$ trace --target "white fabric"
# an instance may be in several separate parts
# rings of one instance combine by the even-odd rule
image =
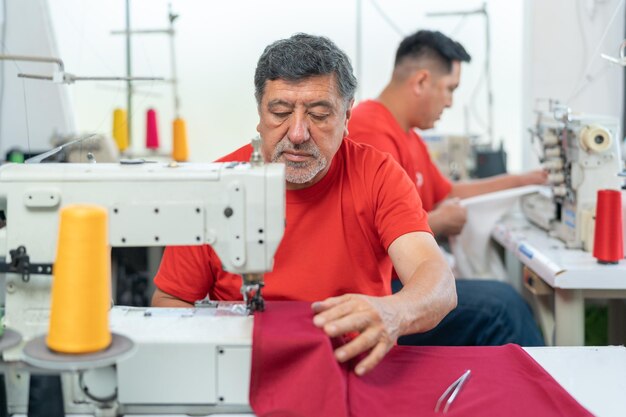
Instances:
[[[491,232],[496,223],[508,212],[512,210],[519,202],[520,196],[539,191],[541,186],[532,185],[482,195],[461,200],[461,205],[467,208],[467,221],[460,235],[450,238],[450,247],[456,261],[454,272],[457,278],[488,279],[496,279],[502,281],[508,281],[506,270],[498,254],[491,245]]]

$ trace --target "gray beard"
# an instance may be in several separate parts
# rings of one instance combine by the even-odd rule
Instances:
[[[286,169],[285,174],[287,182],[297,184],[303,184],[311,181],[317,174],[325,169],[328,163],[319,150],[319,148],[311,141],[304,142],[303,144],[292,144],[285,136],[276,146],[272,155],[271,161],[285,164]],[[286,161],[281,155],[286,151],[297,151],[304,152],[314,157],[313,161],[300,162]]]

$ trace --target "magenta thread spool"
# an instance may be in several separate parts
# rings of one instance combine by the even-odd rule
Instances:
[[[155,109],[150,109],[147,111],[146,140],[146,148],[149,149],[155,150],[159,148],[159,141],[157,123],[157,117]]]

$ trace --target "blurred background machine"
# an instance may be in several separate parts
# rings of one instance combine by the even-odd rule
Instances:
[[[507,156],[502,144],[496,148],[488,144],[477,144],[478,137],[465,135],[424,135],[423,139],[427,144],[430,155],[433,161],[445,176],[454,181],[465,180],[469,178],[483,178],[505,173],[507,172]]]
[[[571,248],[581,248],[589,251],[593,248],[594,222],[597,192],[602,189],[620,189],[624,180],[619,177],[623,164],[620,154],[620,145],[619,120],[607,117],[572,113],[570,109],[555,101],[549,100],[547,110],[538,110],[536,126],[531,132],[541,164],[549,173],[550,193],[545,194],[539,193],[530,195],[522,199],[522,209],[530,221],[547,230],[562,240]]]
[[[441,172],[448,178],[454,181],[468,179],[473,168],[474,162],[471,152],[470,137],[462,135],[424,135],[423,138],[427,145],[431,157]]]
[[[445,135],[425,137],[431,156],[442,173],[452,180],[456,181],[471,178],[483,178],[505,173],[507,172],[507,160],[502,141],[497,147],[494,132],[494,98],[492,83],[491,52],[491,35],[490,16],[487,3],[483,2],[480,7],[463,10],[453,10],[434,12],[427,12],[427,16],[438,18],[452,18],[462,23],[466,18],[476,16],[481,18],[484,29],[484,46],[485,50],[481,78],[474,88],[469,101],[464,104],[464,135]],[[475,102],[483,89],[484,94],[486,122],[477,112],[478,107]],[[470,120],[474,120],[483,131],[480,135],[470,135]]]

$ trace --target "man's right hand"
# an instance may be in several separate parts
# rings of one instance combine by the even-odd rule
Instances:
[[[324,301],[312,303],[312,307],[315,314],[313,321],[315,326],[323,329],[330,338],[353,333],[359,333],[356,337],[334,351],[338,362],[345,362],[364,352],[368,352],[367,356],[358,363],[355,368],[355,373],[360,376],[368,372],[378,364],[395,344],[401,330],[401,320],[408,315],[392,297],[375,297],[358,294],[346,294],[341,296],[328,298]]]
[[[467,219],[467,211],[465,207],[461,206],[460,201],[457,197],[452,199],[445,200],[440,204],[435,209],[428,213],[429,217],[429,224],[435,236],[451,236],[458,235],[462,230]]]

